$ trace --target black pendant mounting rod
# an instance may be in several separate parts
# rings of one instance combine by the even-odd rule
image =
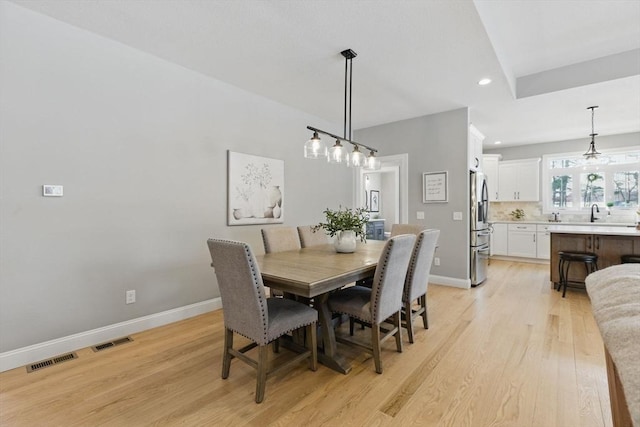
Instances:
[[[589,109],[592,111],[592,131],[591,135],[593,140],[593,137],[598,135],[598,134],[594,132],[594,110],[597,108],[599,108],[599,106],[593,106],[586,108]]]
[[[352,59],[356,57],[357,53],[351,49],[347,49],[339,53],[345,58],[345,80],[344,123],[343,136],[341,137],[336,135],[311,126],[307,126],[307,129],[327,135],[338,140],[352,144],[353,146],[366,148],[368,150],[372,153],[378,153],[377,149],[368,146],[351,140],[352,134],[351,117],[352,105],[352,84],[353,78]],[[349,124],[348,135],[347,132],[347,106],[348,108],[348,116]]]
[[[352,118],[352,76],[353,72],[352,59],[357,56],[356,52],[350,49],[346,49],[340,53],[345,59],[345,94],[344,117],[344,138],[350,140],[352,137],[351,116]],[[349,123],[349,132],[347,135],[347,103],[349,111],[348,115]],[[349,73],[349,81],[346,79]]]

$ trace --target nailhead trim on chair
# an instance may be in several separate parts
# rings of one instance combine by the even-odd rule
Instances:
[[[243,248],[248,261],[251,268],[253,279],[254,286],[259,289],[259,284],[258,277],[254,263],[250,256],[250,247],[246,243],[242,243]],[[268,322],[266,318],[266,300],[262,298],[261,294],[258,291],[259,302],[261,310],[262,323],[266,330],[268,330]],[[225,324],[225,327],[233,332],[246,338],[251,339],[251,338],[232,328],[228,328]],[[221,239],[213,239],[221,242],[235,244],[239,243],[237,241]],[[316,322],[311,322],[302,325],[297,328],[290,329],[286,331],[286,333],[291,332],[305,326],[315,323]],[[271,342],[266,334],[263,337],[265,342]]]
[[[378,284],[382,282],[387,270],[389,255],[393,246],[395,242],[392,240],[390,240],[385,253],[383,263],[380,272]],[[376,286],[376,295],[374,301],[374,305],[371,310],[372,319],[375,323],[375,316],[378,311],[378,307],[380,296],[380,286]]]
[[[424,234],[419,234],[418,239],[415,244],[416,250],[412,251],[412,253],[409,265],[408,273],[404,283],[411,283],[414,275],[415,265],[416,265],[421,246],[424,240]],[[410,287],[406,285],[403,294],[403,301],[409,298]]]
[[[251,268],[253,279],[254,286],[259,289],[259,282],[255,266],[252,259],[250,255],[250,248],[246,243],[242,243],[243,247],[245,251],[245,255]],[[259,291],[258,294],[259,302],[261,310],[261,317],[265,332],[268,327],[268,321],[266,317],[267,316],[266,301],[262,297],[261,293]],[[268,337],[266,333],[263,336],[264,341],[268,343]]]

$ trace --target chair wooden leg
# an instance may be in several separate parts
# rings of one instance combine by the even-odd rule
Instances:
[[[273,342],[273,349],[274,353],[279,353],[279,338],[276,338]]]
[[[225,328],[224,345],[223,355],[222,378],[225,379],[229,377],[231,359],[233,358],[229,351],[233,345],[233,332],[229,329]]]
[[[353,336],[354,334],[354,324],[355,322],[353,317],[349,317],[349,330],[350,336]]]
[[[412,343],[414,342],[413,327],[413,318],[411,305],[411,301],[407,301],[406,303],[405,301],[405,319],[409,342]]]
[[[317,371],[317,344],[316,325],[315,323],[308,326],[307,334],[310,340],[309,347],[311,351],[310,361],[309,366],[312,371]]]
[[[372,334],[371,337],[374,361],[375,365],[375,369],[378,374],[382,374],[383,370],[382,369],[381,357],[380,336],[380,324],[372,324],[371,327]]]
[[[398,311],[394,316],[394,320],[395,328],[397,329],[395,335],[397,349],[398,353],[403,351],[402,336],[401,313],[401,311]],[[411,319],[411,315],[410,315],[408,320]]]
[[[257,369],[257,379],[255,401],[257,403],[261,403],[264,398],[268,368],[267,364],[268,362],[267,358],[268,352],[268,345],[260,345],[259,348],[258,362]]]
[[[426,294],[420,297],[420,303],[421,305],[424,310],[422,314],[423,324],[425,329],[429,329],[428,321],[427,304],[427,299]]]
[[[424,312],[422,314],[422,325],[423,323],[425,329],[429,329],[429,316],[427,308],[427,294],[425,294],[420,297],[420,302],[424,308]]]

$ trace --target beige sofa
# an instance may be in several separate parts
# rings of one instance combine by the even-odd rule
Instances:
[[[587,291],[591,300],[593,312],[604,343],[613,421],[614,426],[631,426],[640,427],[640,264],[623,264],[609,267],[591,274],[586,279]]]

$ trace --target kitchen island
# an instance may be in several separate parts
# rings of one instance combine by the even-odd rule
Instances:
[[[551,252],[550,273],[551,281],[555,284],[559,283],[558,256],[558,251],[577,252],[591,252],[598,255],[598,268],[602,269],[612,265],[621,264],[621,255],[640,255],[640,231],[633,226],[625,227],[619,227],[600,225],[568,226],[559,225],[548,226],[548,231],[551,235],[550,248]],[[573,263],[568,274],[569,281],[584,282],[586,272],[583,264]]]

